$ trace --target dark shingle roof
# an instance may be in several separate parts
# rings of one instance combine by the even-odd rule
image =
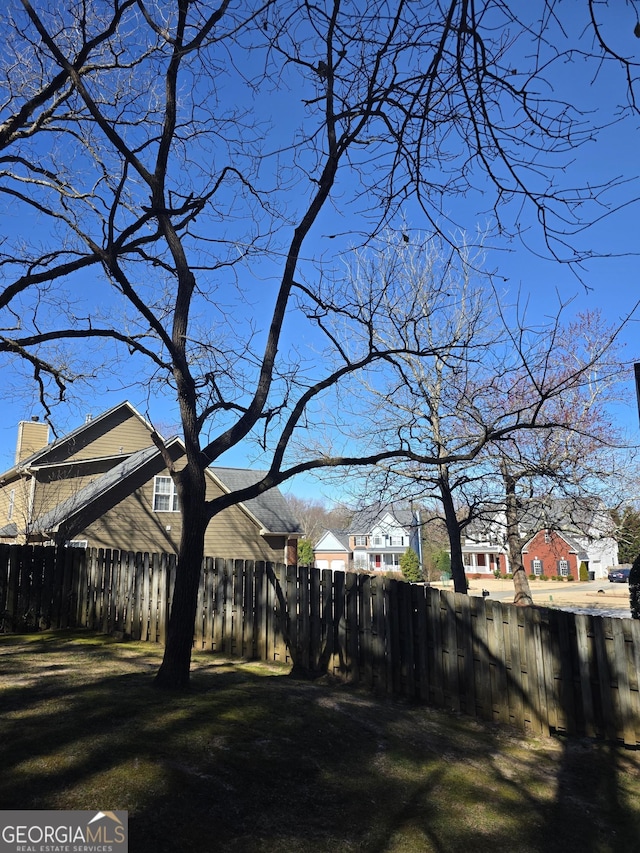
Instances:
[[[93,431],[101,422],[120,410],[122,410],[124,416],[128,413],[146,423],[144,418],[131,403],[125,401],[112,407],[106,411],[86,421],[77,427],[36,451],[18,463],[12,470],[16,469],[27,468],[37,462],[42,461],[60,448],[74,441],[86,432]],[[152,427],[148,424],[150,432]]]
[[[33,532],[45,532],[53,530],[60,524],[71,516],[86,508],[152,460],[155,456],[159,456],[159,451],[154,445],[134,453],[91,483],[84,487],[49,511],[35,521],[32,528]]]
[[[258,521],[267,532],[280,533],[301,534],[303,529],[293,514],[282,494],[278,488],[274,487],[254,498],[243,500],[242,504]],[[265,477],[267,472],[254,470],[218,467],[212,467],[208,470],[216,477],[229,492],[237,491],[254,485]]]
[[[331,534],[343,547],[347,551],[351,550],[350,547],[349,532],[344,530],[330,528],[332,529],[324,529],[314,548],[318,546],[320,542],[327,534]]]
[[[388,512],[400,526],[405,528],[409,528],[415,524],[415,518],[411,508],[405,505],[401,505],[385,504],[380,502],[376,502],[356,512],[349,526],[349,532],[352,534],[368,534],[374,526],[381,521]]]

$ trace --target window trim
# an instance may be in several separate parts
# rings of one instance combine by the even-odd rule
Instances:
[[[168,475],[156,475],[154,478],[153,503],[153,512],[170,512],[172,513],[179,512],[179,507],[178,496],[176,486],[172,478]],[[169,506],[168,508],[158,506],[159,498],[168,498]],[[169,486],[169,491],[162,491],[159,487],[162,482],[163,486],[168,480]]]

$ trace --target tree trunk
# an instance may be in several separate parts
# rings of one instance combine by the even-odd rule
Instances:
[[[467,582],[464,567],[462,551],[460,527],[457,516],[447,473],[441,473],[439,480],[439,485],[444,512],[451,553],[451,570],[455,592],[467,594]]]
[[[516,479],[503,469],[503,478],[505,487],[507,543],[509,557],[515,592],[514,603],[519,606],[528,606],[533,604],[530,588],[522,560],[522,543],[519,533],[516,487]]]
[[[204,537],[209,520],[206,505],[206,484],[203,470],[190,471],[187,466],[180,475],[179,493],[181,501],[182,532],[178,555],[174,590],[163,660],[155,679],[155,685],[166,689],[185,690],[189,687],[191,655],[192,651],[198,592],[204,554]]]

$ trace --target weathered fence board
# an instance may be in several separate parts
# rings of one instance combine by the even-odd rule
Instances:
[[[393,694],[538,733],[554,731],[605,738],[635,747],[640,744],[640,624],[635,620],[583,615],[542,608],[518,608],[479,597],[469,597],[387,578],[231,559],[207,558],[203,565],[193,646],[225,654],[287,663],[314,674],[328,673],[383,694]],[[175,555],[45,547],[0,545],[0,626],[6,632],[82,627],[153,642],[165,642],[176,568]]]

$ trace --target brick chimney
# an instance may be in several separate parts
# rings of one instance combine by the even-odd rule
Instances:
[[[49,439],[49,425],[39,421],[37,417],[33,417],[31,421],[21,421],[18,425],[18,434],[15,459],[16,465],[35,452],[47,446]]]

